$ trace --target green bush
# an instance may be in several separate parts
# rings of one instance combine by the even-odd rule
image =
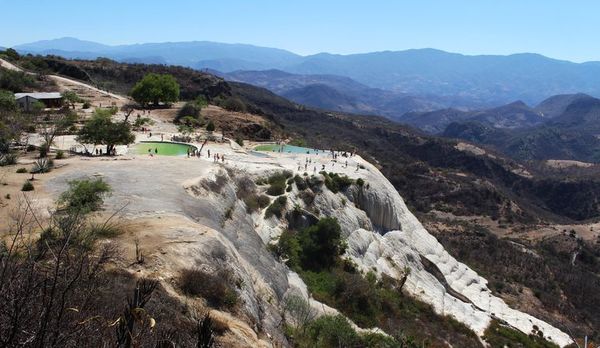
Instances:
[[[244,145],[244,141],[242,137],[241,136],[237,136],[235,140],[237,144],[243,147]]]
[[[365,183],[363,179],[362,178],[358,178],[356,181],[356,183],[359,187],[363,187]]]
[[[291,261],[288,265],[291,267],[299,266],[302,270],[316,270],[329,269],[335,265],[340,255],[343,254],[345,248],[341,238],[341,228],[335,218],[322,218],[314,225],[304,229],[296,234],[284,233],[278,242],[279,255]],[[298,245],[299,249],[297,254],[286,254],[290,250],[297,250],[289,246],[292,244]],[[296,241],[291,241],[292,237]]]
[[[305,179],[299,176],[300,175],[295,175],[294,178],[293,178],[297,188],[300,191],[306,190],[308,188],[308,184]]]
[[[242,101],[242,100],[236,97],[230,97],[228,98],[222,102],[221,106],[225,109],[229,111],[239,112],[243,113],[247,110],[246,106]]]
[[[331,173],[321,172],[324,178],[324,181],[327,188],[334,193],[336,193],[352,185],[353,180],[345,175],[339,175],[336,173]]]
[[[21,189],[21,191],[32,191],[34,190],[34,186],[33,185],[30,181],[26,181],[23,185]]]
[[[26,173],[29,171],[25,168],[21,168],[17,169],[16,173]]]
[[[558,345],[548,341],[539,335],[528,335],[516,330],[502,325],[497,321],[492,321],[492,322],[484,334],[484,340],[492,347],[512,347],[535,348],[557,348]]]
[[[335,265],[339,255],[343,254],[345,248],[342,242],[341,235],[341,228],[336,218],[322,218],[316,224],[301,231],[298,235],[299,242],[302,248],[302,252],[300,259],[303,269],[316,270],[327,269]]]
[[[266,192],[269,195],[273,196],[277,196],[281,195],[285,192],[286,186],[286,185],[285,181],[281,182],[277,181],[270,184],[270,185]]]
[[[58,150],[56,153],[55,159],[63,159],[65,158],[65,154],[63,150]]]
[[[286,180],[291,177],[293,173],[289,171],[284,171],[275,173],[270,176],[267,181],[271,186],[266,190],[267,194],[273,196],[277,196],[281,195],[285,192],[286,188]]]
[[[192,102],[188,102],[179,110],[175,119],[175,122],[179,122],[180,119],[184,117],[189,116],[195,119],[198,119],[200,115],[201,109],[196,103]]]
[[[91,103],[89,101],[85,100],[82,105],[82,109],[89,109],[91,107]]]
[[[69,182],[69,189],[61,194],[58,201],[62,208],[62,210],[72,213],[78,213],[85,214],[94,211],[99,210],[103,202],[104,196],[110,192],[110,186],[101,179],[95,179],[93,180],[87,179],[75,180]]]
[[[274,253],[280,258],[288,260],[285,262],[291,269],[295,270],[299,270],[300,262],[300,256],[302,249],[296,237],[296,233],[292,231],[286,230],[283,231],[278,240],[278,242],[273,248]]]
[[[341,315],[325,315],[309,322],[301,327],[291,328],[287,327],[287,334],[294,347],[306,348],[353,347],[376,348],[420,348],[421,346],[411,341],[405,340],[399,340],[395,338],[381,334],[375,333],[357,334],[345,318]]]
[[[287,197],[285,196],[281,196],[276,199],[271,204],[267,209],[265,213],[265,217],[268,218],[272,217],[273,215],[277,217],[277,218],[281,218],[283,216],[283,212],[287,203]]]
[[[246,205],[246,209],[248,213],[250,213],[263,209],[268,206],[270,202],[270,198],[268,196],[264,195],[260,195],[253,193],[252,193],[243,198],[243,200]]]
[[[339,315],[333,316],[326,315],[317,319],[309,325],[306,330],[307,334],[312,344],[309,346],[316,347],[321,347],[325,348],[332,347],[353,347],[360,346],[360,339],[358,335],[343,316]]]
[[[206,129],[207,131],[211,132],[215,131],[215,126],[212,120],[208,122]]]

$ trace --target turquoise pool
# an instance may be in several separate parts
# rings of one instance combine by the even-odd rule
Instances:
[[[263,145],[259,145],[254,148],[255,151],[272,152],[294,153],[303,154],[308,154],[323,153],[323,150],[311,149],[309,148],[290,145],[265,144]]]

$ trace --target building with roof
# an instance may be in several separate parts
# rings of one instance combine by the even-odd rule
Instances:
[[[33,106],[36,102],[40,102],[44,104],[46,108],[60,108],[63,104],[63,99],[62,95],[58,92],[34,92],[32,93],[15,93],[15,99],[18,106],[24,111],[29,112],[33,110]]]

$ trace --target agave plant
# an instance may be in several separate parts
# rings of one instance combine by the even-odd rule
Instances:
[[[39,159],[35,161],[34,165],[31,171],[32,174],[37,174],[50,172],[53,166],[53,162],[47,158],[44,157]]]
[[[0,154],[0,166],[13,165],[17,163],[17,155],[12,153],[8,153],[6,154]]]

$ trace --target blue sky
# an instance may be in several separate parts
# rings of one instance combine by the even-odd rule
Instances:
[[[3,15],[0,24],[0,45],[9,46],[39,40],[69,36],[109,44],[203,40],[233,43],[244,43],[285,49],[301,54],[328,52],[341,54],[428,47],[467,54],[506,54],[522,52],[535,52],[555,58],[577,61],[600,60],[599,30],[600,1],[596,0],[382,0],[359,1],[355,0],[214,0],[210,1],[100,0],[30,0],[24,1],[0,0]]]

